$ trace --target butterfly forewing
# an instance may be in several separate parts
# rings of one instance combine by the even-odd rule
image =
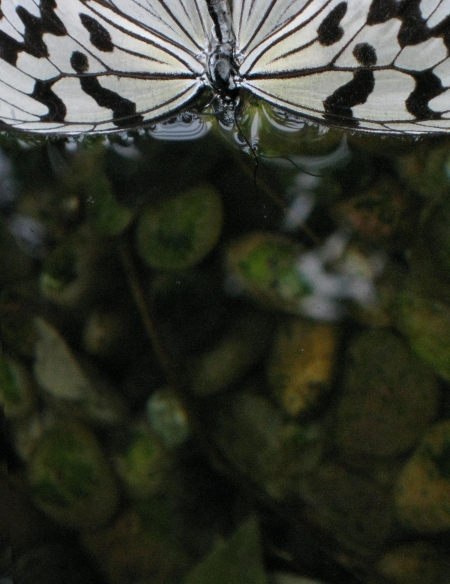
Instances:
[[[400,4],[383,0],[315,0],[307,4],[302,0],[297,0],[298,13],[251,50],[242,63],[243,86],[253,93],[278,106],[337,125],[370,131],[401,132],[443,131],[449,127],[450,83],[449,45],[450,41],[450,6],[448,1],[409,0]],[[281,0],[278,4],[281,10],[286,3],[293,10],[293,4],[288,0]],[[259,2],[261,7],[266,4],[264,0],[253,0],[253,6]]]
[[[0,89],[0,115],[6,124],[17,130],[46,132],[53,131],[69,132],[104,131],[139,125],[177,110],[196,95],[201,85],[200,78],[204,68],[201,62],[189,52],[168,39],[158,36],[146,26],[136,22],[103,2],[60,0],[56,6],[48,0],[42,0],[38,11],[29,12],[26,4],[5,0],[2,4],[3,16],[0,20],[0,65],[6,69]],[[14,39],[9,33],[12,27],[18,34]]]

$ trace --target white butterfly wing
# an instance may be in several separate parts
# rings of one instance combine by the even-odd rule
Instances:
[[[0,17],[0,118],[7,126],[17,130],[43,132],[69,132],[108,131],[135,126],[172,113],[195,97],[203,83],[201,77],[205,71],[200,48],[206,47],[205,10],[196,8],[196,0],[191,0],[190,6],[195,30],[183,28],[162,0],[157,3],[141,0],[118,0],[107,2],[100,0],[59,0],[55,3],[44,0],[21,0],[20,6],[13,0],[2,0]],[[175,5],[180,9],[185,5],[179,0]]]
[[[450,35],[450,0],[413,0],[400,11],[397,1],[375,0],[235,0],[234,21],[238,23],[258,14],[265,14],[265,21],[251,38],[240,27],[236,28],[242,35],[237,37],[238,47],[246,47],[240,67],[243,87],[275,105],[308,116],[347,127],[372,131],[418,133],[450,130],[450,62],[449,57]]]
[[[211,33],[212,23],[208,10],[206,0],[160,0],[156,1],[150,0],[108,0],[108,3],[124,14],[130,14],[130,18],[138,25],[143,25],[156,35],[160,35],[193,54],[201,54],[207,47],[207,40]],[[132,3],[132,10],[129,9]]]
[[[5,129],[42,132],[72,132],[107,131],[136,126],[171,114],[194,98],[205,83],[205,70],[212,24],[206,0],[12,0],[3,0],[0,6],[0,121]],[[237,58],[241,86],[273,104],[309,117],[345,127],[384,132],[425,132],[450,130],[450,0],[232,0],[232,19],[237,42]]]
[[[254,48],[259,46],[285,24],[297,15],[301,15],[306,8],[311,4],[311,0],[288,0],[281,2],[278,0],[269,0],[263,1],[259,0],[232,0],[233,25],[234,31],[238,40],[238,51],[247,56]]]

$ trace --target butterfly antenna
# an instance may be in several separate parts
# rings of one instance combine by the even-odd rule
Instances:
[[[214,102],[217,98],[214,94],[209,101],[209,102],[205,104],[202,108],[203,111],[198,113],[200,114],[198,115],[212,115],[216,117],[217,117],[217,113],[216,112],[209,114],[203,112],[209,108],[214,108],[213,104]]]
[[[293,160],[286,156],[270,156],[262,154],[260,154],[261,157],[266,159],[275,160],[285,160],[292,164],[295,168],[304,173],[310,176],[312,176],[316,178],[323,178],[323,174],[316,174],[312,172],[307,170],[303,167],[294,162]]]
[[[236,112],[236,107],[234,110],[234,121],[240,135],[249,149],[253,157],[255,162],[253,176],[255,187],[258,193],[257,178],[257,173],[259,165],[259,159],[257,154],[256,149],[251,143],[242,129],[239,123]]]

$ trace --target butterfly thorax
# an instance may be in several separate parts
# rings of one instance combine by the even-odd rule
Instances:
[[[238,90],[235,79],[238,73],[234,58],[234,47],[228,43],[225,45],[218,45],[209,56],[207,67],[207,74],[211,84],[218,94],[229,99],[233,99],[236,97]]]
[[[207,0],[209,11],[214,24],[212,48],[208,58],[206,72],[212,86],[220,96],[226,99],[234,101],[238,93],[238,87],[236,83],[236,78],[238,74],[238,67],[235,61],[235,46],[236,48],[235,36],[232,27],[231,14],[227,0]]]

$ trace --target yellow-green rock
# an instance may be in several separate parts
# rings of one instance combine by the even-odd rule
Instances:
[[[396,507],[398,516],[401,522],[406,528],[423,533],[437,533],[450,530],[450,421],[444,421],[431,427],[414,453],[405,465],[398,479],[395,490]]]

